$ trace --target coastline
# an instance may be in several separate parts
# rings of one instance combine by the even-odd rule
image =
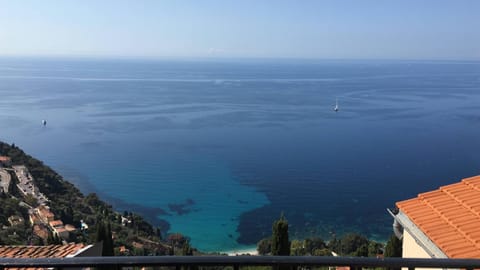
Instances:
[[[239,256],[244,255],[257,256],[259,255],[257,250],[256,247],[251,247],[249,248],[238,249],[227,251],[221,251],[220,254],[226,254],[229,256]]]

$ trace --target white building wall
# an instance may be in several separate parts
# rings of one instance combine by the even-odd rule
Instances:
[[[406,230],[404,230],[403,239],[403,244],[402,257],[405,258],[432,258],[417,242],[410,233]],[[440,269],[417,268],[415,268],[418,270],[442,270]],[[402,268],[402,270],[408,270],[408,268]]]
[[[432,258],[416,241],[410,233],[406,230],[404,230],[403,239],[403,248],[402,257],[405,258]]]

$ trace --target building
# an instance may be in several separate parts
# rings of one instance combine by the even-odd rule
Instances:
[[[420,194],[416,197],[408,200],[397,202],[398,213],[394,215],[394,230],[398,238],[403,236],[403,258],[480,258],[480,176],[467,178],[457,183],[441,187],[436,190]]]
[[[50,227],[54,228],[57,227],[63,227],[64,225],[62,221],[60,220],[54,220],[49,222]]]
[[[102,245],[91,245],[77,244],[71,243],[73,244],[61,245],[35,246],[0,246],[0,258],[57,258],[80,257],[90,257],[101,256],[102,252]],[[27,268],[30,270],[47,270],[47,268]]]
[[[29,218],[31,225],[42,224],[43,224],[41,219],[40,218],[37,213],[31,210],[29,210]]]
[[[69,232],[65,227],[62,221],[60,220],[54,220],[49,222],[50,227],[52,230],[54,234],[63,239],[68,239],[69,235]]]
[[[49,231],[44,225],[40,224],[35,224],[33,227],[33,234],[39,237],[45,241],[47,241],[49,235]]]
[[[15,215],[8,217],[8,221],[12,227],[13,226],[22,225],[24,223],[24,219],[22,217]]]
[[[45,223],[47,224],[52,221],[54,220],[54,215],[47,206],[41,205],[39,207],[35,209],[37,213],[39,218]]]
[[[5,166],[11,166],[11,158],[7,156],[0,156],[0,167]]]
[[[65,227],[61,226],[63,227],[56,227],[52,228],[53,231],[55,235],[57,235],[59,238],[64,239],[68,239],[69,237],[69,233],[65,228]]]
[[[70,224],[65,224],[65,226],[64,226],[66,230],[70,233],[75,233],[77,230],[78,229],[74,226]]]

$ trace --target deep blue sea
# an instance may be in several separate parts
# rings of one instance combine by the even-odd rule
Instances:
[[[479,173],[480,167],[480,62],[432,61],[332,61],[280,60],[136,60],[0,58],[0,140],[15,144],[52,167],[85,192],[96,192],[120,210],[139,212],[168,232],[180,232],[189,236],[194,246],[206,251],[235,250],[251,246],[271,233],[271,224],[283,212],[291,225],[290,237],[320,236],[328,240],[333,235],[354,231],[382,241],[390,235],[392,221],[386,210],[396,202]],[[341,109],[333,112],[336,98]]]

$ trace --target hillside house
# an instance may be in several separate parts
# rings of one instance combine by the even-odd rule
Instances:
[[[11,226],[16,226],[20,225],[24,223],[24,219],[21,217],[17,215],[13,215],[8,218],[8,222],[9,222]]]
[[[7,156],[0,156],[0,167],[6,166],[5,167],[11,166],[11,158]]]
[[[37,213],[39,218],[45,223],[47,224],[52,221],[54,220],[54,215],[47,206],[41,205],[39,207],[35,209]]]
[[[54,220],[49,222],[50,227],[52,230],[54,234],[63,239],[67,239],[69,236],[69,231],[67,231],[62,221],[60,220]]]
[[[40,224],[35,224],[33,227],[33,234],[39,237],[45,241],[47,241],[49,235],[49,231],[44,225]]]

